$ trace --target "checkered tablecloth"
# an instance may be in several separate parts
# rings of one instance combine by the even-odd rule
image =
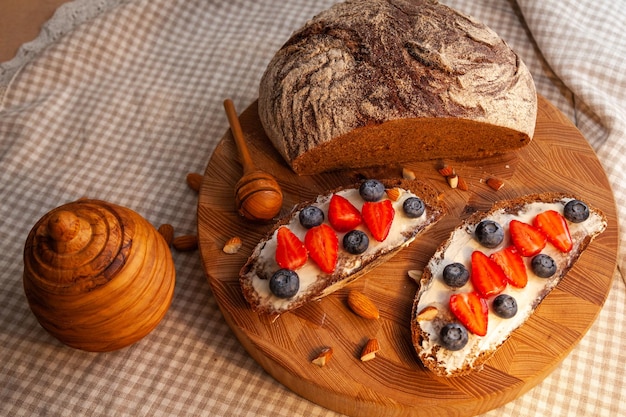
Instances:
[[[26,236],[36,220],[56,206],[85,196],[107,200],[135,210],[153,224],[172,223],[178,234],[196,233],[196,194],[184,184],[187,172],[203,172],[214,148],[228,127],[221,101],[228,96],[242,109],[257,98],[258,82],[269,59],[293,31],[318,12],[330,6],[334,0],[230,0],[78,0],[61,7],[35,42],[24,45],[16,58],[0,65],[0,415],[7,416],[325,416],[338,415],[294,394],[263,371],[241,347],[221,315],[203,272],[197,252],[173,252],[177,273],[174,301],[164,320],[152,333],[131,347],[110,353],[88,353],[63,346],[42,329],[27,306],[22,286],[22,252]],[[443,2],[477,18],[496,30],[522,57],[533,74],[539,92],[570,118],[594,147],[612,183],[621,223],[619,266],[605,306],[587,335],[555,371],[527,394],[484,416],[626,416],[626,348],[626,290],[624,278],[626,251],[626,12],[625,0],[447,0]]]

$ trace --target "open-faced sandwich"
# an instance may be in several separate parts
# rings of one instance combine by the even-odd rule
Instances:
[[[354,185],[334,190],[311,201],[298,204],[291,213],[279,221],[262,241],[254,249],[240,272],[240,283],[246,299],[255,311],[271,314],[278,314],[295,309],[310,301],[319,299],[341,288],[390,258],[413,241],[420,234],[433,225],[445,214],[446,210],[438,195],[432,188],[417,180],[378,180],[370,179]]]
[[[591,241],[606,228],[607,222],[603,213],[575,197],[564,194],[546,193],[525,196],[517,199],[498,202],[487,213],[475,213],[454,230],[446,241],[442,243],[425,268],[414,303],[411,322],[413,344],[423,364],[439,376],[459,376],[481,369],[483,365],[509,337],[513,331],[526,322],[541,302],[568,272]]]

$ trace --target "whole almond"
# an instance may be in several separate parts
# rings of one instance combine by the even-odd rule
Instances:
[[[469,187],[466,180],[462,177],[458,177],[458,183],[457,188],[460,190],[465,191],[469,190]]]
[[[192,251],[198,248],[198,240],[196,235],[190,235],[183,235],[173,238],[172,244],[175,249],[179,251]]]
[[[500,190],[503,187],[504,183],[502,180],[494,177],[491,177],[486,180],[487,185],[496,191]]]
[[[348,295],[347,301],[349,306],[353,312],[361,317],[368,319],[378,319],[380,316],[379,311],[377,307],[369,297],[359,291],[355,290],[351,290]]]
[[[163,224],[158,228],[158,232],[162,235],[166,242],[168,246],[171,246],[173,241],[174,235],[174,229],[172,225],[170,224]]]
[[[225,244],[222,251],[228,254],[233,254],[237,252],[242,246],[242,239],[237,236],[230,238]]]
[[[442,176],[447,177],[454,174],[455,173],[454,169],[449,166],[446,165],[438,170],[438,171]]]
[[[199,192],[203,178],[203,175],[202,175],[198,173],[188,173],[186,177],[186,181],[188,186],[193,190],[197,192]]]
[[[379,343],[377,339],[373,338],[374,339],[369,339],[365,346],[363,348],[361,352],[360,358],[363,362],[371,360],[375,358],[380,349]]]
[[[330,360],[333,354],[333,350],[332,347],[327,347],[323,349],[322,349],[316,357],[311,361],[312,363],[321,367],[325,366]]]

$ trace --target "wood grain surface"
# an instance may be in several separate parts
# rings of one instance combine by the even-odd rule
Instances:
[[[436,169],[439,161],[406,164],[407,168],[442,192],[451,213],[393,259],[333,295],[276,318],[258,315],[249,308],[240,291],[238,273],[253,248],[270,228],[272,224],[253,224],[240,217],[234,207],[234,186],[243,173],[230,131],[222,138],[208,164],[200,191],[198,206],[199,245],[204,268],[213,293],[229,326],[250,355],[274,378],[298,394],[322,406],[352,416],[472,416],[500,406],[518,397],[537,384],[561,362],[594,322],[609,292],[616,263],[618,237],[615,204],[608,181],[600,163],[584,138],[571,122],[551,104],[540,96],[537,127],[534,141],[519,152],[471,161],[447,161],[470,185],[469,191],[451,189]],[[418,286],[408,277],[407,271],[422,268],[440,243],[460,221],[476,210],[486,210],[496,201],[532,193],[550,191],[575,193],[606,213],[609,222],[607,230],[591,244],[575,266],[524,325],[518,329],[490,360],[484,370],[466,377],[440,378],[423,368],[412,347],[409,322],[412,302]],[[242,127],[257,167],[276,175],[285,195],[281,216],[287,214],[292,206],[362,177],[398,177],[403,167],[397,166],[299,177],[289,169],[267,139],[258,119],[255,102],[240,115]],[[371,320],[358,317],[347,308],[346,297],[350,288],[360,289],[379,306],[381,319]],[[359,354],[367,339],[376,337],[382,349],[374,360],[361,363]],[[235,234],[243,239],[243,247],[235,255],[222,252],[223,244]],[[334,355],[324,368],[310,362],[322,348],[333,347]],[[504,187],[496,192],[484,183],[489,176],[504,179]]]

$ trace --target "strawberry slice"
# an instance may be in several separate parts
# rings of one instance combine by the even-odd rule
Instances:
[[[534,226],[540,229],[546,236],[548,241],[556,247],[562,252],[568,252],[572,250],[573,245],[566,219],[559,213],[553,210],[548,210],[537,215],[533,221]]]
[[[335,193],[331,198],[328,211],[328,220],[334,229],[340,232],[346,232],[355,229],[362,221],[361,213],[359,211],[349,200]]]
[[[320,267],[322,271],[329,274],[334,272],[336,265],[338,254],[338,240],[337,236],[332,228],[326,224],[322,224],[312,228],[307,231],[304,243],[309,253],[310,258]]]
[[[296,270],[306,263],[308,256],[307,249],[300,239],[286,226],[283,226],[278,229],[277,236],[277,245],[275,257],[276,261],[280,267],[292,270]]]
[[[480,251],[474,251],[471,256],[471,281],[475,289],[481,296],[486,298],[501,293],[505,288],[507,284],[507,280],[503,270],[491,259],[486,255]]]
[[[488,306],[486,300],[473,291],[468,293],[456,293],[451,296],[449,302],[450,309],[456,318],[471,332],[477,335],[482,336],[486,335],[488,324]]]
[[[528,279],[526,269],[523,258],[515,246],[509,246],[499,251],[494,253],[490,257],[503,271],[508,282],[515,287],[519,288],[523,288],[527,285]]]
[[[529,224],[514,219],[509,222],[509,230],[513,243],[523,257],[533,256],[539,253],[546,246],[547,239],[544,233],[539,229]]]
[[[389,199],[376,202],[365,202],[362,208],[362,216],[365,223],[373,237],[380,242],[384,241],[388,235],[395,215],[395,211],[391,201]]]

